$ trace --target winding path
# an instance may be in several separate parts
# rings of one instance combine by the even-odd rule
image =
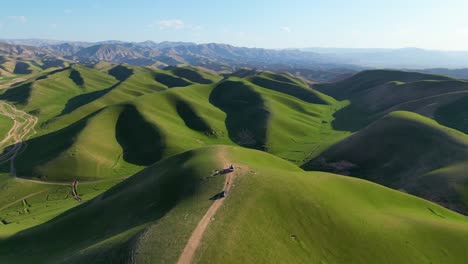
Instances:
[[[202,218],[192,233],[183,251],[178,260],[177,264],[190,264],[199,246],[205,232],[211,220],[217,211],[221,206],[226,198],[222,198],[214,201],[213,203]],[[225,175],[225,180],[223,190],[229,193],[235,179],[239,173],[237,167],[234,172],[220,175]],[[227,168],[230,164],[225,157],[225,153],[223,149],[219,154],[218,158],[223,162],[223,168]]]
[[[35,133],[34,128],[38,121],[37,117],[30,115],[23,111],[16,109],[14,106],[0,100],[0,114],[12,119],[14,123],[12,127],[7,134],[4,139],[0,141],[0,150],[4,149],[0,156],[0,164],[10,161],[10,174],[16,177],[15,158],[24,151],[27,146],[26,139]]]

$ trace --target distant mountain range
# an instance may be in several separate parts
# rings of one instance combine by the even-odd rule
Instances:
[[[254,48],[236,47],[231,45],[214,43],[200,44],[189,42],[171,42],[167,41],[158,43],[152,41],[136,42],[128,42],[112,40],[97,42],[61,41],[37,39],[6,39],[0,41],[0,55],[11,55],[30,58],[36,57],[40,58],[57,59],[91,65],[101,61],[105,61],[119,64],[126,63],[138,66],[153,66],[159,68],[170,66],[190,65],[198,66],[217,71],[233,72],[241,68],[247,68],[280,72],[287,71],[320,82],[335,81],[349,76],[361,70],[374,68],[403,69],[417,70],[423,72],[448,75],[458,78],[468,79],[468,65],[468,52],[462,51],[440,51],[411,48],[399,49],[357,49],[323,48],[288,49],[281,50]]]
[[[208,65],[212,68],[230,68],[238,66],[261,67],[276,65],[299,67],[308,67],[312,66],[331,67],[344,64],[344,61],[329,56],[311,52],[305,52],[297,50],[279,50],[237,47],[225,44],[210,43],[206,44],[197,44],[189,42],[162,42],[158,43],[150,41],[138,42],[106,41],[93,43],[87,42],[70,42],[27,39],[29,40],[0,40],[1,41],[14,47],[20,47],[25,51],[31,50],[61,56],[66,59],[80,61],[105,61],[117,63],[127,63],[135,65],[151,65],[156,63],[169,65],[186,64],[201,66]],[[351,65],[347,65],[348,68],[357,68]]]
[[[429,50],[414,48],[390,49],[363,49],[341,48],[306,48],[299,50],[307,52],[313,52],[338,59],[347,63],[352,64],[359,65],[364,67],[383,68],[414,69],[437,68],[468,68],[468,51],[451,51]]]

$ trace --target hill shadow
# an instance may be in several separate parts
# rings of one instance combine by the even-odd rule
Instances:
[[[134,105],[126,105],[125,108],[120,115],[117,121],[116,128],[116,139],[123,149],[123,156],[124,160],[130,163],[142,166],[149,166],[162,158],[165,147],[165,141],[163,135],[156,126],[147,122]]]
[[[118,82],[110,87],[102,90],[92,92],[79,95],[69,99],[65,105],[65,107],[62,111],[57,117],[62,116],[68,114],[72,112],[80,107],[90,103],[102,97],[114,89],[122,83]]]
[[[132,75],[134,74],[133,69],[130,69],[122,65],[118,65],[109,70],[108,71],[109,74],[121,82],[125,81],[126,80]]]
[[[468,96],[464,96],[451,103],[442,106],[437,109],[434,114],[434,119],[438,122],[443,125],[451,128],[456,129],[468,135]]]
[[[160,73],[156,73],[154,76],[154,77],[156,81],[165,85],[169,88],[178,87],[183,87],[191,85],[193,83],[188,82],[183,79],[172,76],[168,74]]]
[[[266,150],[267,134],[267,129],[269,113],[266,109],[264,102],[260,94],[256,93],[252,88],[241,82],[231,81],[228,80],[223,82],[215,87],[211,93],[209,99],[210,103],[224,111],[227,115],[225,123],[231,140],[242,146],[262,150]]]
[[[170,68],[171,72],[175,75],[179,77],[184,78],[196,83],[205,84],[210,84],[214,82],[210,80],[205,78],[199,73],[194,70],[185,68],[173,67]]]
[[[70,73],[69,77],[77,86],[82,87],[84,84],[84,79],[82,77],[80,72],[74,69],[72,69]]]
[[[26,141],[27,147],[23,153],[16,158],[16,162],[17,174],[20,176],[43,178],[43,176],[34,171],[34,168],[53,160],[66,150],[70,148],[73,144],[77,135],[86,127],[87,120],[97,114],[100,111],[94,113],[63,129],[31,139]],[[9,173],[9,164],[3,164],[0,168],[0,172]]]
[[[365,127],[380,117],[372,114],[362,109],[351,102],[351,104],[339,110],[333,114],[334,119],[331,123],[334,130],[346,131],[355,132]]]
[[[63,67],[65,66],[64,61],[56,59],[46,59],[48,60],[43,60],[43,64],[42,69],[47,69],[55,67]]]
[[[320,98],[312,91],[289,82],[282,82],[261,77],[257,76],[250,77],[251,82],[256,85],[264,88],[283,93],[292,96],[309,103],[318,104],[328,104]]]
[[[7,89],[4,93],[0,95],[0,100],[4,100],[10,102],[14,104],[21,104],[23,105],[27,103],[30,97],[32,89],[32,84],[30,81],[29,83],[25,83],[13,88]]]
[[[30,65],[26,63],[22,62],[17,62],[13,71],[14,74],[28,74],[32,73],[32,70],[30,69]]]
[[[64,67],[66,68],[62,68],[51,71],[46,74],[40,76],[36,78],[36,81],[46,79],[51,75],[53,75],[53,74],[68,70],[69,69],[71,68],[69,67]]]
[[[183,120],[186,126],[193,130],[200,132],[209,133],[212,131],[212,130],[208,124],[194,111],[190,104],[182,100],[177,100],[176,103],[176,109],[178,114]]]
[[[0,259],[13,259],[22,263],[32,263],[31,259],[38,263],[49,263],[53,259],[70,259],[70,252],[76,252],[131,230],[137,227],[162,218],[182,201],[196,194],[200,187],[201,182],[193,168],[179,165],[187,162],[194,154],[187,152],[176,157],[167,159],[158,166],[148,168],[118,184],[91,201],[83,203],[65,212],[42,224],[19,232],[8,238],[0,240]],[[106,252],[98,253],[105,256]]]

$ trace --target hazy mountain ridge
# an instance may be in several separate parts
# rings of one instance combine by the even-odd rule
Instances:
[[[366,67],[389,68],[426,69],[424,68],[464,68],[468,67],[468,51],[452,51],[430,50],[415,48],[386,49],[382,48],[367,49],[363,48],[305,48],[300,51],[313,52],[341,59],[351,64],[354,64]]]
[[[295,50],[278,50],[255,48],[236,47],[231,45],[214,43],[202,44],[197,44],[189,42],[166,42],[157,43],[152,41],[136,42],[106,41],[94,43],[84,42],[72,42],[37,40],[3,40],[6,42],[1,45],[9,48],[0,49],[0,55],[10,55],[9,50],[19,49],[28,50],[29,57],[46,55],[85,64],[93,64],[103,61],[115,63],[126,63],[138,66],[153,66],[160,68],[168,66],[187,65],[200,66],[211,70],[232,72],[242,68],[295,72],[319,82],[326,82],[344,76],[348,76],[363,68],[357,66],[345,64],[341,61],[325,55]],[[326,70],[334,69],[331,73]]]

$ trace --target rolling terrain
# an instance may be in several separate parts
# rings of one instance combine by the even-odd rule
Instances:
[[[125,65],[112,66],[101,70],[74,65],[69,68],[31,80],[7,90],[1,95],[0,99],[17,105],[26,112],[33,113],[38,117],[37,135],[27,141],[28,147],[17,161],[17,171],[20,176],[54,180],[93,179],[128,176],[161,159],[189,149],[215,144],[230,144],[265,150],[300,164],[332,143],[347,135],[347,132],[332,131],[330,123],[334,109],[341,106],[336,100],[310,88],[303,81],[286,76],[269,73],[260,73],[242,78],[234,77],[224,78],[215,74],[189,67],[161,70]],[[46,147],[52,139],[55,147]],[[76,76],[81,77],[77,84]]]
[[[26,146],[14,159],[14,174],[10,161],[0,165],[0,263],[253,263],[464,263],[468,256],[465,249],[468,242],[468,183],[465,173],[468,169],[468,143],[465,100],[468,90],[468,83],[446,76],[386,70],[364,71],[339,82],[318,84],[308,79],[292,74],[247,69],[223,74],[195,66],[157,68],[100,62],[92,65],[69,64],[25,75],[20,83],[6,82],[6,89],[0,89],[0,101],[9,110],[0,115],[0,138],[22,135],[17,143]],[[35,124],[29,129],[14,129],[22,111]],[[2,151],[6,154],[16,146],[9,142]],[[222,171],[230,164],[234,165],[234,172]]]
[[[378,261],[384,263],[404,262],[415,263],[426,261],[460,263],[466,258],[466,242],[467,223],[465,217],[426,201],[364,181],[318,172],[304,172],[292,164],[266,153],[238,147],[215,146],[194,150],[170,157],[149,167],[86,203],[74,208],[46,223],[16,234],[0,242],[0,258],[3,262],[28,263],[32,262],[79,263],[90,261],[97,263],[122,262],[132,261],[138,263],[175,263],[197,223],[212,203],[209,198],[219,192],[224,184],[223,175],[211,176],[213,169],[222,168],[226,161],[235,164],[238,175],[229,194],[201,238],[201,244],[192,261],[198,263],[226,262],[232,263],[256,261],[260,263],[283,262],[307,263],[311,261],[350,262],[356,263]]]
[[[15,58],[19,56],[28,60],[19,62],[18,73],[30,73],[40,68],[44,69],[52,67],[63,67],[71,63],[79,63],[87,65],[92,65],[103,62],[108,62],[116,64],[128,64],[136,66],[150,66],[158,68],[164,68],[168,66],[179,66],[190,65],[226,73],[230,73],[243,68],[258,69],[280,72],[293,72],[306,78],[321,82],[338,80],[357,72],[361,67],[350,65],[338,59],[321,54],[296,50],[281,50],[254,48],[236,47],[231,45],[215,43],[198,44],[189,42],[166,42],[157,43],[150,41],[138,42],[104,41],[94,43],[88,42],[76,42],[37,40],[0,40],[0,56],[13,57],[9,59],[9,65],[16,65]],[[4,69],[0,64],[0,76],[6,76],[12,74]]]

